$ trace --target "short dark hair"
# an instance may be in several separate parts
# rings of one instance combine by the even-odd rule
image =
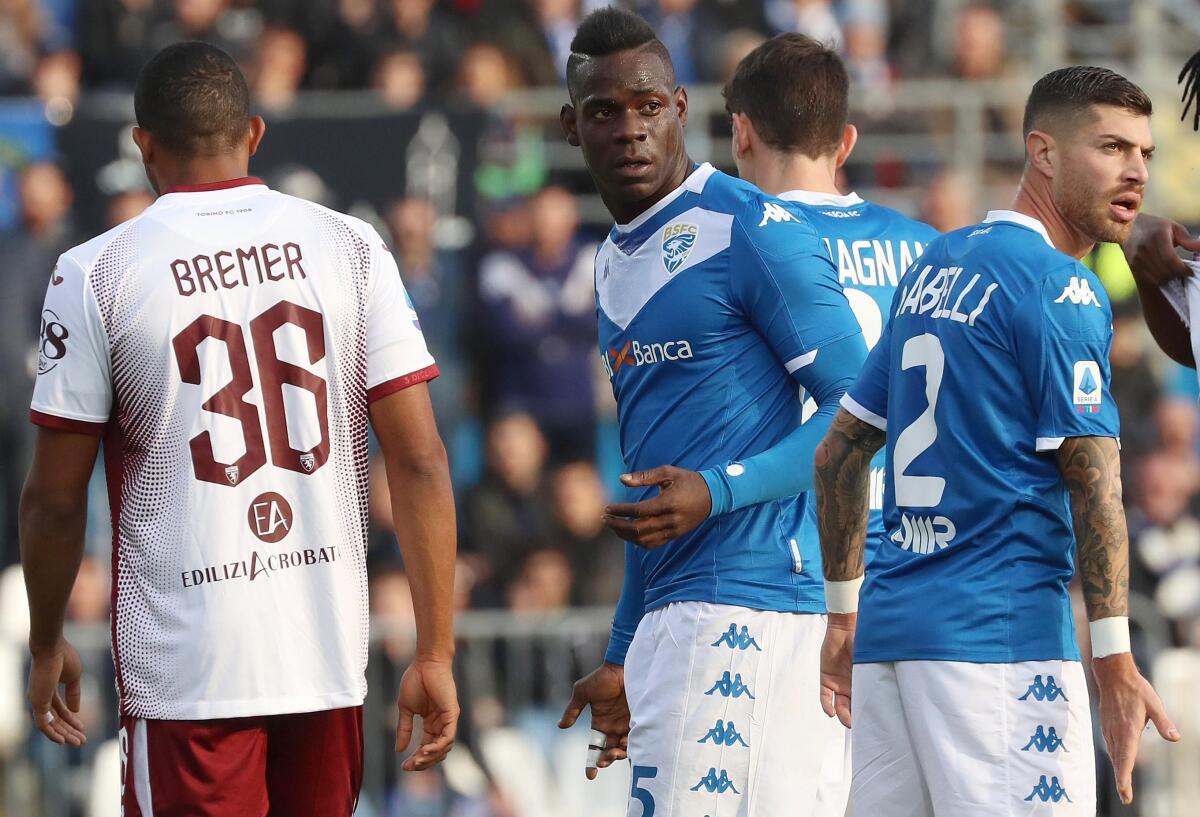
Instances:
[[[798,151],[813,159],[834,151],[841,143],[848,116],[849,79],[845,66],[835,50],[801,33],[784,33],[771,38],[754,49],[740,62],[725,89],[726,108],[729,113],[743,113],[749,117],[759,135],[768,146],[781,151]]]
[[[1035,130],[1044,130],[1048,126],[1065,122],[1074,124],[1094,106],[1102,105],[1116,107],[1147,117],[1152,114],[1152,101],[1141,88],[1126,78],[1108,69],[1091,66],[1072,66],[1053,71],[1042,77],[1034,86],[1026,103],[1023,122],[1023,137]]]
[[[160,51],[144,66],[137,79],[134,96],[136,122],[168,149],[186,156],[214,155],[230,149],[246,134],[250,117],[250,95],[245,79],[233,58],[219,47],[197,41],[187,41],[168,46]]]
[[[669,73],[670,84],[674,86],[675,81],[673,64],[668,51],[653,29],[642,17],[631,11],[617,7],[605,7],[588,14],[581,22],[570,45],[571,52],[567,65],[567,86],[572,99],[576,97],[579,68],[590,58],[606,56],[620,52],[648,46],[661,58]]]

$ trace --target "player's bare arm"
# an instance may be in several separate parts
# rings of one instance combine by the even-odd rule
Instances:
[[[659,494],[649,499],[634,503],[613,503],[605,508],[604,523],[625,540],[649,549],[657,548],[694,529],[709,516],[712,505],[711,496],[706,482],[699,473],[674,466],[662,466],[621,476],[621,481],[627,488],[659,486]]]
[[[1200,253],[1200,239],[1194,239],[1183,226],[1168,219],[1142,213],[1136,219],[1129,238],[1122,247],[1132,270],[1148,328],[1157,343],[1168,356],[1182,365],[1196,368],[1188,330],[1180,317],[1161,292],[1160,287],[1169,281],[1191,276],[1191,268],[1177,255],[1178,248]]]
[[[87,508],[87,487],[96,458],[100,438],[94,435],[39,428],[32,466],[22,494],[20,510],[20,539],[22,564],[29,602],[31,666],[27,694],[37,728],[51,741],[78,747],[87,741],[79,718],[81,663],[77,653],[63,635],[65,611],[83,553]]]
[[[442,761],[454,744],[460,710],[451,665],[454,652],[452,599],[456,550],[455,510],[446,454],[436,427],[427,385],[422,382],[371,403],[370,419],[381,446],[386,466],[396,534],[411,581],[417,632],[417,654],[401,680],[396,750],[405,751],[411,741],[414,715],[422,717],[424,733],[417,751],[402,764],[405,771],[422,770]]]
[[[1119,450],[1116,439],[1108,437],[1079,437],[1066,439],[1058,451],[1058,461],[1069,495],[1078,550],[1078,563],[1089,621],[1093,623],[1093,651],[1099,656],[1095,623],[1128,615],[1128,537],[1122,501]],[[1161,736],[1170,741],[1179,741],[1179,732],[1169,719],[1156,692],[1138,670],[1128,649],[1095,658],[1092,665],[1100,696],[1101,727],[1117,779],[1118,793],[1125,804],[1132,802],[1132,771],[1136,760],[1142,731],[1148,720],[1153,721]]]
[[[830,583],[853,583],[863,577],[866,530],[868,523],[870,461],[884,443],[887,434],[840,408],[814,457],[814,480],[819,534],[828,601]],[[821,705],[828,717],[836,716],[847,728],[851,727],[851,689],[853,650],[857,613],[846,608],[844,612],[831,606],[821,656]]]

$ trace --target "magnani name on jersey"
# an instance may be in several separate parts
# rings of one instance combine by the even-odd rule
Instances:
[[[909,276],[902,291],[895,317],[907,314],[926,315],[933,319],[946,319],[973,327],[984,311],[994,291],[999,285],[993,282],[984,288],[976,286],[982,276],[977,273],[967,277],[962,267],[943,267],[934,272],[933,265],[926,265],[916,277]]]
[[[188,588],[225,581],[247,580],[252,581],[267,577],[279,571],[335,562],[339,559],[338,545],[325,547],[300,549],[263,556],[256,551],[252,552],[250,558],[181,572],[181,583],[184,588]]]
[[[186,297],[194,295],[287,280],[304,279],[308,277],[300,264],[303,259],[301,246],[293,241],[281,245],[273,243],[217,251],[211,255],[199,254],[191,258],[182,258],[171,261],[169,267],[180,295]]]
[[[875,240],[858,240],[847,242],[841,239],[832,242],[827,238],[823,238],[828,250],[838,269],[839,282],[844,286],[867,287],[877,286],[895,288],[914,261],[922,255],[924,247],[920,242]]]
[[[625,366],[639,366],[650,365],[668,361],[688,360],[695,356],[689,340],[676,340],[661,342],[643,343],[636,340],[628,340],[619,348],[609,348],[603,357],[607,373],[611,379]]]

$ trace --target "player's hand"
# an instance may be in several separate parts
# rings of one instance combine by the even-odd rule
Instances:
[[[49,739],[56,743],[78,747],[87,742],[83,724],[77,714],[80,709],[82,664],[77,652],[64,637],[53,646],[45,650],[31,647],[32,660],[28,683],[27,697],[37,728]],[[64,685],[64,693],[59,692],[59,684]]]
[[[622,475],[620,479],[626,487],[660,486],[660,492],[657,496],[635,503],[614,503],[606,507],[603,522],[625,540],[649,549],[656,548],[694,529],[709,516],[713,503],[706,483],[699,473],[669,465]]]
[[[1121,653],[1093,660],[1093,672],[1100,694],[1099,704],[1101,728],[1114,771],[1119,795],[1123,803],[1127,805],[1133,801],[1132,773],[1137,757],[1142,732],[1148,721],[1152,721],[1162,737],[1171,742],[1180,740],[1180,733],[1167,715],[1158,695],[1147,680],[1139,672],[1130,653]]]
[[[626,759],[630,726],[630,715],[624,689],[623,666],[606,662],[597,669],[574,684],[572,697],[558,725],[562,729],[570,728],[576,721],[584,708],[590,706],[592,736],[589,741],[589,750],[585,774],[589,780],[595,780],[599,768],[605,768],[618,760]]]
[[[1160,286],[1168,281],[1191,276],[1191,270],[1177,255],[1176,248],[1200,252],[1200,239],[1193,239],[1183,226],[1168,219],[1142,213],[1137,216],[1130,237],[1123,246],[1128,262],[1135,275],[1150,283]]]
[[[448,659],[417,658],[408,668],[401,679],[398,700],[399,717],[395,748],[398,753],[407,750],[412,738],[415,714],[421,717],[424,732],[418,748],[402,765],[404,771],[420,771],[431,767],[445,758],[454,743],[460,711],[451,665]]]
[[[820,669],[820,692],[822,709],[829,718],[836,716],[847,729],[851,728],[851,717],[853,652],[857,617],[857,613],[841,614],[832,613],[828,615],[827,630],[822,646]]]

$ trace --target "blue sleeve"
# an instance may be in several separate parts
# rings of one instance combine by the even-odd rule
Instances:
[[[624,576],[621,592],[614,615],[611,634],[605,657],[605,662],[624,665],[625,658],[639,623],[645,612],[644,574],[637,546],[626,542]]]
[[[871,351],[856,380],[842,399],[842,407],[859,419],[886,432],[886,420],[888,408],[888,394],[892,337],[892,322],[889,317],[878,343]]]
[[[816,448],[825,435],[836,412],[840,399],[854,379],[866,356],[866,346],[860,334],[823,346],[812,360],[793,374],[819,406],[816,413],[773,447],[740,462],[729,463],[699,472],[708,486],[712,501],[711,518],[755,504],[801,493],[812,488],[813,462]]]
[[[1118,410],[1110,392],[1111,375],[1109,357],[1112,341],[1112,315],[1107,295],[1097,277],[1078,263],[1072,263],[1046,276],[1040,286],[1031,287],[1016,307],[1013,320],[1012,338],[1025,389],[1033,398],[1036,409],[1036,450],[1055,451],[1065,438],[1085,436],[1118,437],[1120,428]]]

